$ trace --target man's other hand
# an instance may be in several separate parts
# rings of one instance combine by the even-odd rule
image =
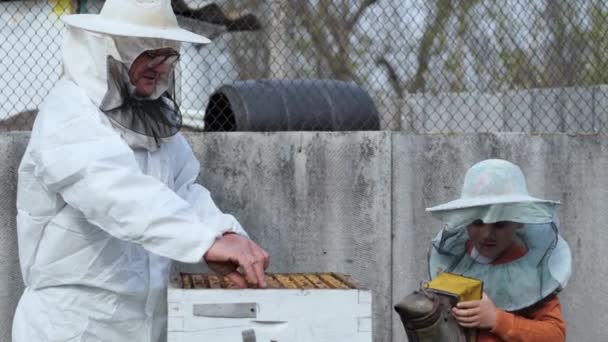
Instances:
[[[225,234],[213,244],[203,257],[210,269],[222,275],[226,276],[238,286],[242,288],[250,287],[257,288],[262,288],[266,287],[265,276],[264,272],[269,263],[269,257],[268,253],[254,242],[246,237],[232,233]]]

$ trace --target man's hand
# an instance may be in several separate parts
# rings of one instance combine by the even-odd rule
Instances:
[[[210,269],[222,275],[226,276],[238,286],[242,288],[249,287],[257,288],[266,286],[264,270],[268,267],[269,261],[269,257],[268,253],[251,240],[246,237],[237,234],[229,233],[223,235],[220,239],[216,240],[203,257]]]
[[[484,292],[481,300],[479,300],[460,302],[451,310],[459,325],[466,328],[473,328],[490,329],[494,328],[496,321],[496,307],[492,300]]]

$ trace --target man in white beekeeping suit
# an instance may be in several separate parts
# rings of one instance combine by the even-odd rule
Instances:
[[[199,172],[199,165],[184,137],[179,133],[181,118],[178,106],[170,96],[173,65],[179,58],[179,42],[209,43],[208,39],[179,28],[169,0],[107,0],[99,15],[72,15],[64,17],[67,29],[63,50],[64,74],[42,105],[32,131],[31,138],[19,169],[17,209],[20,262],[26,288],[16,310],[12,334],[14,342],[73,341],[149,342],[166,340],[166,291],[171,260],[189,263],[206,262],[211,269],[227,276],[241,287],[265,287],[264,274],[269,258],[265,251],[249,239],[235,218],[220,211],[213,202],[208,191],[194,182]]]

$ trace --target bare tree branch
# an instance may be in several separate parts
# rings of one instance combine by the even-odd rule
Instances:
[[[345,26],[347,31],[351,32],[355,25],[356,25],[360,18],[367,9],[367,8],[376,3],[377,3],[377,0],[364,0],[351,18],[351,19],[347,21]]]
[[[328,27],[331,33],[333,38],[339,47],[343,45],[345,40],[344,36],[348,37],[350,34],[344,27],[343,21],[331,12],[330,8],[333,2],[332,0],[320,0],[320,10],[319,17],[326,18],[327,24],[326,26]]]
[[[396,94],[398,99],[404,99],[404,88],[395,68],[393,66],[386,58],[384,55],[376,58],[376,65],[386,68],[388,73],[389,83],[393,89]]]
[[[351,33],[343,29],[339,20],[330,12],[331,1],[320,1],[320,7],[316,13],[308,2],[304,1],[294,0],[289,3],[298,13],[304,27],[310,36],[316,52],[320,54],[331,70],[335,78],[342,79],[349,79],[358,82],[358,78],[353,69],[352,62],[350,58],[350,43],[348,39]],[[327,35],[328,31],[331,35]]]
[[[417,57],[418,66],[415,74],[408,86],[408,92],[413,93],[425,89],[426,83],[424,78],[425,74],[428,69],[431,55],[431,51],[436,38],[440,32],[444,29],[445,25],[452,14],[453,11],[452,0],[436,0],[437,13],[433,21],[428,24],[423,35]]]
[[[331,53],[331,46],[324,33],[319,22],[315,22],[313,18],[317,18],[317,16],[313,14],[311,9],[307,1],[301,1],[298,0],[290,2],[295,9],[302,14],[301,15],[302,23],[310,35],[314,45],[317,47],[317,52],[327,61],[333,60],[333,56]]]

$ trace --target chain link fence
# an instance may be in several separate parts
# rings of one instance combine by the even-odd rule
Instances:
[[[300,129],[331,130],[384,129],[423,133],[436,132],[445,133],[502,131],[541,133],[605,133],[608,129],[608,30],[608,4],[600,0],[226,0],[173,0],[172,5],[182,26],[212,39],[213,43],[206,46],[184,44],[176,74],[177,96],[187,130],[296,130]],[[61,37],[64,27],[59,16],[69,13],[98,13],[104,2],[99,0],[57,0],[53,1],[0,1],[0,76],[3,86],[0,92],[0,131],[30,129],[38,106],[61,75]],[[368,96],[377,109],[365,110]]]

